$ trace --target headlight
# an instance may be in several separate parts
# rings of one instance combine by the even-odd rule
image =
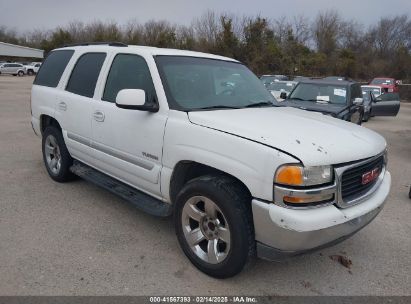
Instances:
[[[277,169],[275,176],[275,183],[283,185],[298,186],[308,186],[319,185],[329,183],[333,181],[333,172],[331,166],[322,166],[304,167],[301,165],[283,165]]]

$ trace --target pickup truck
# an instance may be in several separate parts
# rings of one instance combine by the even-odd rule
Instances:
[[[399,88],[398,84],[399,82],[393,78],[383,77],[377,77],[379,78],[375,78],[368,84],[370,85],[379,86],[384,91],[382,92],[395,93],[399,93]]]
[[[28,75],[30,76],[35,74],[39,72],[38,71],[41,65],[41,63],[37,62],[32,62],[32,63],[25,65],[25,68],[27,72],[27,76]]]
[[[56,182],[67,182],[78,176],[113,192],[142,210],[156,216],[173,216],[176,235],[183,252],[198,269],[213,277],[224,278],[236,275],[255,257],[277,261],[337,243],[349,237],[372,221],[382,209],[390,190],[391,176],[387,169],[387,145],[384,138],[371,130],[320,114],[289,107],[276,107],[272,96],[257,77],[243,64],[233,59],[204,53],[111,43],[69,46],[51,51],[35,78],[31,95],[31,122],[35,133],[42,138],[43,159],[49,176]]]

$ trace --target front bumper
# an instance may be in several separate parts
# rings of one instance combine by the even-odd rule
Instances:
[[[385,201],[389,193],[391,182],[391,177],[390,172],[386,171],[382,182],[376,191],[362,202],[354,206],[342,209],[332,205],[311,209],[289,209],[255,199],[252,202],[253,215],[258,256],[264,259],[278,261],[288,257],[315,250],[335,244],[351,236],[372,221],[382,209]]]

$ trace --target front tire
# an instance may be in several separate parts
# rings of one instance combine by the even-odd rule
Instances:
[[[42,145],[43,159],[48,173],[50,177],[54,180],[58,182],[66,182],[71,180],[76,176],[69,170],[73,163],[73,160],[70,155],[65,144],[64,139],[60,130],[53,126],[48,126],[43,133],[42,141]]]
[[[228,278],[237,274],[255,257],[255,242],[251,208],[251,198],[247,190],[232,178],[223,175],[215,176],[208,175],[196,178],[188,182],[178,194],[175,207],[174,222],[178,240],[183,251],[193,265],[203,272],[213,277],[220,278]]]
[[[368,112],[364,114],[363,121],[366,122],[369,120],[370,116],[370,112]]]
[[[20,71],[16,74],[20,77],[24,76],[24,72],[22,71]]]

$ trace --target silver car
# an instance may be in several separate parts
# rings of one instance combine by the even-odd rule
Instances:
[[[26,74],[26,70],[24,66],[22,64],[14,63],[4,63],[0,65],[0,74],[10,74],[16,76],[23,76]]]

